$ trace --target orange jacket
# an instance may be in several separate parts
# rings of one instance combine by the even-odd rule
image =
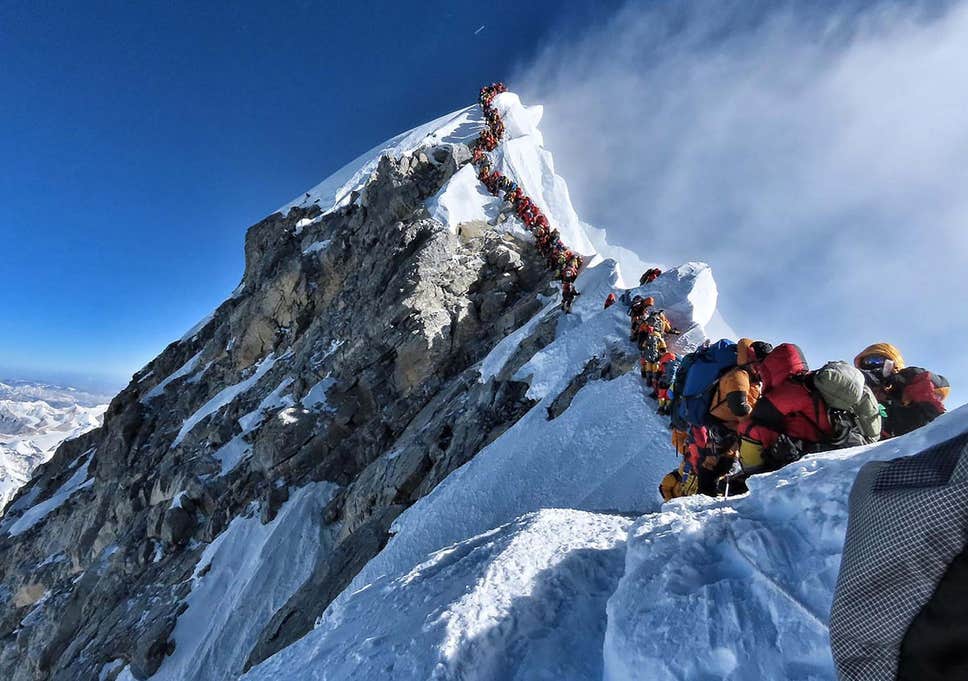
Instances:
[[[751,359],[750,347],[753,341],[745,338],[739,340],[737,346],[737,366],[726,373],[718,381],[711,403],[710,414],[720,420],[730,429],[736,430],[740,419],[749,416],[759,397],[759,386],[753,381],[747,365]]]

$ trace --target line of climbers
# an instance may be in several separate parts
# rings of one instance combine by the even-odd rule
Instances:
[[[744,491],[747,475],[781,468],[808,453],[872,443],[883,438],[901,435],[928,423],[946,410],[943,403],[951,387],[944,377],[917,367],[906,367],[898,349],[887,343],[872,344],[856,357],[853,365],[838,360],[811,372],[799,347],[788,342],[773,348],[768,342],[747,340],[710,342],[680,358],[668,349],[664,336],[678,333],[652,298],[637,296],[630,301],[631,338],[640,348],[641,374],[658,402],[658,413],[670,416],[673,447],[684,457],[678,468],[665,476],[659,486],[664,500],[699,493],[712,496]],[[480,180],[492,195],[502,195],[534,237],[537,248],[562,284],[562,309],[568,314],[578,294],[574,283],[583,265],[583,257],[569,249],[537,205],[509,178],[493,168],[489,156],[503,138],[506,127],[492,101],[507,88],[500,82],[481,88],[480,104],[486,124],[470,150]],[[663,273],[652,267],[641,276],[640,285],[651,283]],[[617,301],[613,292],[605,300],[606,309]]]
[[[666,334],[677,335],[681,333],[678,329],[673,328],[662,309],[655,308],[654,298],[637,296],[632,299],[628,313],[631,319],[630,339],[636,343],[640,351],[640,367],[642,377],[653,390],[651,397],[659,401],[659,414],[667,414],[670,405],[668,392],[674,374],[679,364],[675,354],[669,351],[665,339]],[[647,272],[642,278],[652,282],[662,272],[656,268]]]
[[[665,500],[698,493],[713,496],[744,491],[748,475],[777,469],[810,453],[873,443],[881,439],[902,435],[926,424],[945,411],[944,402],[951,388],[945,377],[917,367],[907,367],[898,348],[884,342],[871,345],[855,357],[853,364],[834,360],[811,372],[800,348],[788,342],[777,346],[754,340],[706,342],[699,349],[680,358],[668,349],[664,336],[677,333],[653,298],[636,295],[630,301],[623,295],[631,319],[630,338],[639,347],[642,376],[658,404],[658,414],[669,415],[673,446],[683,459],[678,468],[665,476],[658,487]],[[653,267],[641,279],[652,283],[662,272]],[[614,293],[605,299],[605,309],[617,302]]]
[[[659,399],[659,412],[671,416],[672,444],[683,459],[678,468],[666,475],[658,486],[664,500],[698,493],[712,496],[744,492],[746,476],[780,468],[810,453],[873,443],[879,440],[905,434],[932,421],[945,411],[944,402],[951,388],[945,377],[917,367],[906,367],[898,349],[886,343],[873,344],[856,356],[853,363],[833,361],[812,372],[799,347],[789,342],[773,347],[769,343],[744,338],[735,343],[726,339],[709,343],[680,359],[669,353],[662,356],[657,371],[646,376]]]
[[[533,200],[512,180],[493,168],[488,153],[496,148],[504,136],[505,126],[493,102],[496,96],[507,91],[503,83],[498,82],[482,88],[479,101],[485,122],[483,129],[471,148],[472,162],[477,170],[479,179],[492,195],[498,196],[503,193],[504,200],[511,204],[517,215],[534,237],[537,249],[545,258],[548,266],[562,282],[562,306],[565,313],[570,313],[574,299],[580,294],[575,287],[574,282],[583,265],[583,259],[581,255],[570,250],[563,242],[557,229],[552,227],[548,219]]]

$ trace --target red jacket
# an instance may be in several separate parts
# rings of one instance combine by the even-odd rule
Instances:
[[[800,348],[792,344],[780,344],[759,365],[759,372],[763,380],[762,392],[751,415],[751,423],[744,433],[768,446],[775,441],[778,434],[782,433],[792,438],[814,443],[822,442],[832,435],[832,428],[827,413],[827,407],[820,395],[810,390],[804,380],[808,367]]]

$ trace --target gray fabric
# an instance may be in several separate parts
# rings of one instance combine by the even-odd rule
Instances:
[[[847,536],[830,619],[831,645],[841,681],[888,681],[895,679],[900,644],[910,623],[931,596],[951,561],[964,549],[968,538],[968,432],[912,457],[866,464],[860,471],[850,494]]]
[[[882,429],[882,424],[879,405],[872,391],[865,385],[863,389],[863,395],[861,399],[854,408],[854,412],[865,437],[871,442],[877,441],[880,437]]]
[[[829,407],[854,412],[856,407],[863,397],[865,385],[865,379],[860,370],[851,365],[841,361],[833,361],[828,363],[814,373],[814,385],[821,394]]]

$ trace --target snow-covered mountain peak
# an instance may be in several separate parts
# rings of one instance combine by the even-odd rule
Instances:
[[[823,455],[759,481],[745,500],[661,506],[656,483],[677,462],[667,425],[645,393],[623,297],[652,296],[682,333],[669,340],[680,355],[729,332],[716,312],[718,292],[709,266],[695,261],[672,268],[647,285],[632,287],[647,264],[580,219],[540,133],[541,110],[505,92],[493,100],[507,128],[488,162],[532,199],[570,248],[588,257],[575,283],[580,293],[569,315],[561,310],[560,284],[523,218],[482,185],[469,148],[484,121],[476,105],[437,119],[379,145],[247,231],[244,282],[222,305],[148,364],[113,401],[102,428],[64,444],[19,493],[0,525],[0,669],[13,681],[59,678],[250,681],[349,679],[623,679],[661,672],[653,647],[675,650],[682,640],[676,606],[702,617],[709,585],[734,580],[750,588],[761,629],[801,635],[800,652],[817,657],[822,633],[816,622],[828,597],[849,478],[864,457],[896,454],[923,443],[911,437],[875,449]],[[757,678],[830,678],[826,659],[777,671],[743,631],[700,655],[712,679],[738,669],[763,671]],[[769,570],[780,562],[773,545],[817,568],[799,592]],[[800,522],[796,537],[766,516],[775,508],[815,519],[821,530]],[[742,564],[724,539],[736,535],[743,551],[763,545],[770,564]],[[692,575],[692,558],[731,569],[724,577]],[[923,432],[926,438],[966,424],[958,413]],[[663,600],[654,594],[662,579],[675,587]],[[602,306],[610,292],[621,302]]]
[[[28,480],[35,467],[48,460],[63,441],[75,437],[100,425],[110,397],[72,388],[21,380],[0,381],[0,513],[18,489]]]

